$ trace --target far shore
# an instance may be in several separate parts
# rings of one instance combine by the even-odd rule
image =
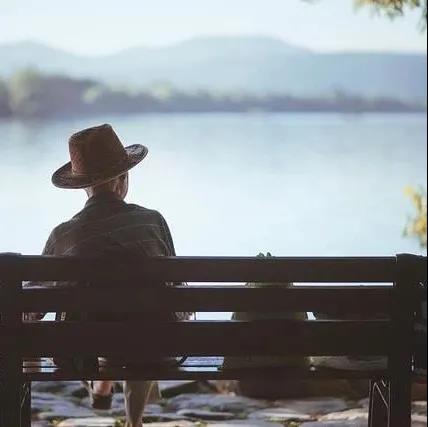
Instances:
[[[300,95],[280,93],[257,94],[253,93],[216,92],[205,90],[186,91],[166,85],[149,88],[142,90],[112,87],[94,80],[77,79],[66,76],[52,76],[44,75],[32,70],[27,70],[18,74],[8,81],[0,82],[0,117],[18,118],[26,120],[36,118],[72,118],[91,117],[103,115],[168,114],[193,114],[232,113],[237,114],[300,113],[358,114],[373,113],[427,113],[427,103],[424,96],[406,99],[385,95],[362,96],[357,93],[350,93],[337,89],[325,94]]]
[[[389,111],[385,110],[372,110],[362,111],[340,110],[299,110],[277,111],[265,111],[261,110],[239,111],[200,110],[190,111],[176,111],[162,112],[158,111],[148,112],[147,111],[141,112],[95,112],[91,114],[68,114],[70,115],[58,114],[30,116],[0,115],[0,122],[23,122],[27,123],[43,121],[43,122],[56,121],[64,121],[78,119],[94,119],[104,117],[120,117],[124,118],[140,116],[153,117],[168,117],[191,116],[241,116],[245,117],[258,116],[267,116],[276,115],[280,116],[293,115],[303,115],[312,116],[317,115],[355,117],[365,117],[407,115],[416,117],[421,115],[426,116],[428,108],[421,108],[419,109],[406,109]]]

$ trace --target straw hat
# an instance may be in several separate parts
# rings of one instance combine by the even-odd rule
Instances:
[[[62,167],[53,174],[52,181],[55,186],[64,189],[81,189],[102,184],[120,176],[139,164],[148,155],[148,148],[142,145],[133,145],[125,148],[116,133],[110,125],[106,124],[100,126],[89,128],[72,135],[69,141],[69,148],[71,161]]]

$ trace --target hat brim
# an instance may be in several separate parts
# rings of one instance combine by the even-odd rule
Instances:
[[[54,186],[64,189],[83,189],[106,183],[124,174],[139,164],[148,155],[148,148],[142,145],[133,145],[125,148],[127,155],[127,159],[110,168],[109,170],[101,173],[88,175],[78,175],[74,173],[73,174],[71,161],[55,172],[52,177],[52,182]]]

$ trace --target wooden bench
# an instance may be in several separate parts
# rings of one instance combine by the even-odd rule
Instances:
[[[411,423],[411,384],[414,376],[413,361],[414,315],[419,283],[426,280],[426,258],[408,255],[380,258],[152,258],[144,261],[114,262],[100,259],[88,260],[71,258],[33,257],[8,254],[0,256],[1,300],[0,353],[2,357],[0,377],[2,387],[1,402],[1,427],[30,427],[31,382],[86,379],[137,380],[255,379],[342,378],[363,378],[371,381],[370,426],[410,427]],[[22,312],[129,312],[183,311],[202,312],[228,312],[235,311],[258,312],[338,312],[364,314],[364,320],[291,321],[282,319],[247,322],[225,321],[149,322],[46,322],[22,323]],[[287,368],[222,368],[221,356],[296,356],[380,355],[389,357],[389,368],[379,371],[348,371]],[[33,367],[24,366],[23,359],[77,354],[83,356],[126,356],[126,349],[131,349],[155,357],[186,355],[190,357],[184,366],[178,368],[164,367],[149,369],[83,367],[79,370],[60,369],[50,364],[41,371]],[[69,289],[22,289],[23,281],[66,281],[118,283],[118,287],[100,290],[89,287]],[[224,283],[273,282],[318,283],[314,285],[289,288],[245,288]],[[166,282],[223,283],[219,288],[211,285],[170,288],[146,285]],[[389,313],[389,318],[378,320],[378,312]],[[126,288],[125,282],[138,285]],[[374,286],[355,286],[362,283]]]

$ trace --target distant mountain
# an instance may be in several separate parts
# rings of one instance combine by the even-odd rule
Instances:
[[[425,100],[427,91],[427,56],[422,54],[380,53],[346,53],[322,54],[287,44],[280,40],[264,37],[214,37],[193,39],[176,45],[154,49],[142,47],[133,48],[111,55],[88,57],[75,55],[39,44],[28,42],[5,45],[0,45],[0,76],[7,77],[21,69],[31,67],[47,73],[65,74],[74,77],[88,77],[114,84],[123,84],[142,87],[164,82],[187,91],[203,89],[212,91],[258,93],[286,93],[298,96],[324,96],[337,91],[369,97],[389,96],[409,100]]]
[[[9,75],[24,68],[35,67],[43,71],[65,71],[70,64],[77,63],[80,59],[79,57],[66,52],[46,46],[42,44],[31,42],[22,42],[14,44],[8,44],[0,45],[0,75]]]

